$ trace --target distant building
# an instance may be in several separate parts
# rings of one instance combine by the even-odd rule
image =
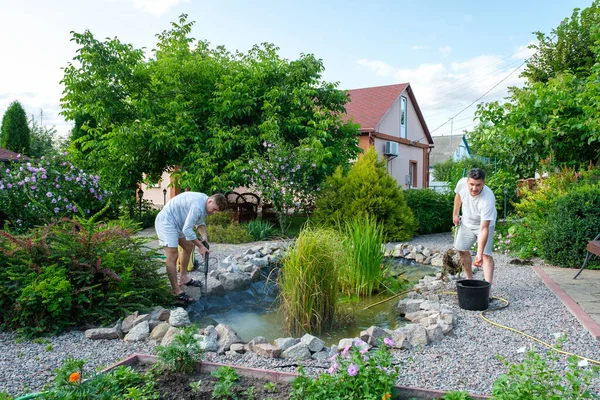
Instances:
[[[435,145],[430,154],[430,161],[429,186],[436,191],[444,191],[448,190],[447,186],[447,182],[436,181],[433,172],[433,166],[439,163],[445,162],[449,160],[457,161],[471,156],[471,152],[464,134],[457,134],[459,135],[441,136],[436,136],[432,137]]]

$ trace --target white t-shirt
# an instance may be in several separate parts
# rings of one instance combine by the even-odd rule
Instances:
[[[470,194],[467,182],[467,178],[463,178],[456,184],[455,192],[460,196],[462,203],[462,213],[461,224],[470,229],[478,229],[482,220],[485,221],[490,220],[490,226],[495,226],[495,222],[497,217],[497,212],[495,206],[495,197],[492,191],[485,185],[479,195],[473,196]]]
[[[183,192],[172,198],[163,208],[159,214],[164,215],[163,221],[165,225],[175,228],[184,235],[185,239],[190,241],[197,238],[193,228],[197,225],[205,225],[207,195],[203,193],[193,192]]]

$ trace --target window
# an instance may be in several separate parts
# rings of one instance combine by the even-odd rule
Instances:
[[[416,188],[417,186],[417,168],[418,162],[413,160],[411,160],[409,166],[409,188]]]
[[[400,137],[406,139],[407,137],[406,127],[407,113],[407,98],[402,96],[400,99]]]

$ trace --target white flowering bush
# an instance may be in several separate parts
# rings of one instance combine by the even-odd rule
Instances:
[[[39,160],[25,160],[8,164],[0,170],[0,209],[5,213],[9,224],[9,228],[15,231],[24,231],[35,226],[42,225],[61,218],[76,215],[91,216],[106,205],[110,193],[100,185],[100,180],[97,175],[89,174],[78,168],[66,159],[68,154],[64,153],[59,155],[48,158],[43,157]]]

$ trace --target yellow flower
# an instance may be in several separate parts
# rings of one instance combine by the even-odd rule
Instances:
[[[80,379],[80,373],[78,372],[73,372],[69,377],[69,382],[78,382]]]

